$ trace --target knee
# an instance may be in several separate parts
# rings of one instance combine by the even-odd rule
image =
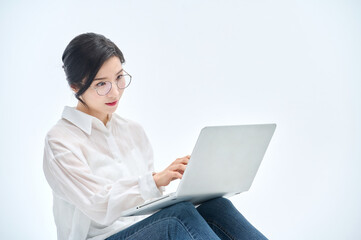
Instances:
[[[197,213],[197,212],[194,206],[191,202],[179,202],[167,208],[166,208],[169,213],[170,211],[172,215],[176,217],[180,217],[183,218],[188,216],[192,216]]]
[[[232,202],[230,200],[223,197],[217,197],[219,198],[212,199],[208,201],[203,203],[202,206],[203,204],[208,205],[214,205],[220,207],[226,207],[233,206]]]
[[[220,197],[208,201],[201,204],[197,209],[202,214],[208,214],[211,212],[227,211],[235,209],[235,208],[231,201],[225,198],[221,197]]]
[[[194,208],[193,204],[191,202],[185,201],[184,202],[180,202],[173,205],[167,208],[174,210],[172,211],[180,211],[186,209],[190,209]]]

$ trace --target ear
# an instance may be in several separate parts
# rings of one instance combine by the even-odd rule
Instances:
[[[73,92],[76,93],[79,91],[79,88],[77,87],[73,84],[70,86]]]

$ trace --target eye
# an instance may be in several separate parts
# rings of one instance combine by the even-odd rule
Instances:
[[[107,84],[104,82],[100,82],[95,85],[97,87],[101,87]]]
[[[116,80],[120,80],[123,76],[124,75],[118,75],[116,79]]]

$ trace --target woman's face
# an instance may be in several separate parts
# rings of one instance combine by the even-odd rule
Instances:
[[[108,118],[108,114],[114,113],[117,108],[118,103],[125,89],[119,89],[116,84],[116,80],[118,76],[124,74],[123,70],[122,65],[118,57],[113,56],[106,61],[104,63],[99,70],[89,88],[82,94],[81,99],[89,106],[87,108],[79,102],[77,108],[77,109],[95,117],[106,123]],[[97,92],[95,88],[102,85],[104,81],[108,81],[112,83],[112,87],[110,91],[104,96],[100,96]]]

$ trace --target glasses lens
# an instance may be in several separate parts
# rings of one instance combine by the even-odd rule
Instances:
[[[105,82],[103,82],[100,86],[96,87],[98,88],[96,89],[98,94],[102,96],[107,95],[109,92],[111,88],[111,83],[107,81]]]
[[[122,75],[120,79],[118,80],[117,84],[118,88],[123,89],[129,86],[129,85],[131,81],[131,76],[127,74],[126,75]]]

